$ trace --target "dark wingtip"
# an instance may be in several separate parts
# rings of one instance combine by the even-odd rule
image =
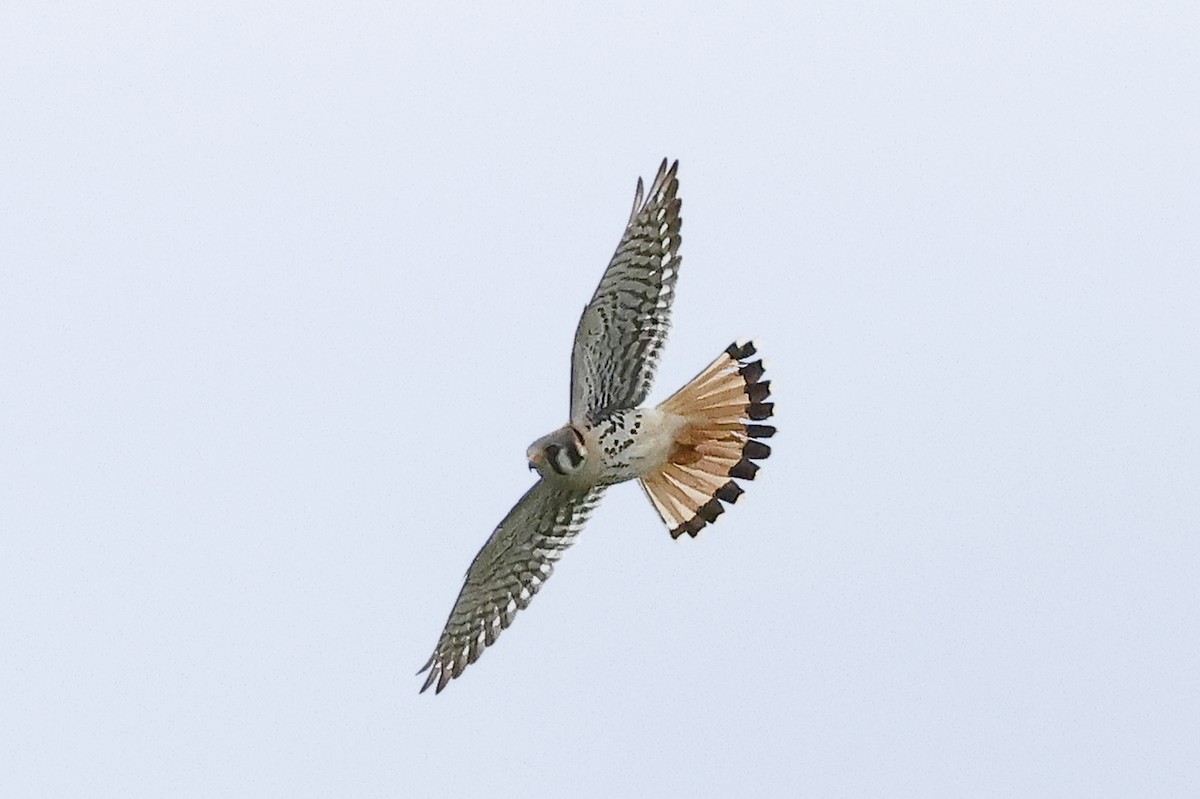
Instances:
[[[751,420],[760,421],[771,417],[773,414],[774,403],[751,403],[747,409],[747,415]]]
[[[755,347],[752,341],[739,346],[736,341],[726,349],[726,353],[732,358],[739,361],[744,360],[752,356],[756,353]]]
[[[751,438],[770,438],[775,434],[776,428],[771,425],[765,425],[751,424],[745,426],[747,436]]]
[[[759,468],[759,466],[743,456],[729,471],[730,476],[738,479],[753,480]]]
[[[738,369],[739,373],[748,384],[756,383],[762,376],[765,370],[762,360],[760,359],[755,361],[748,363]]]
[[[735,481],[731,480],[719,488],[715,495],[716,498],[731,504],[736,503],[737,499],[745,492]]]
[[[762,403],[766,398],[770,396],[770,380],[761,382],[752,384],[746,386],[745,391],[748,398],[751,403]]]
[[[434,671],[431,671],[419,691],[422,695],[433,684],[438,672]]]
[[[672,537],[677,539],[681,534],[685,533],[694,538],[706,522],[701,516],[696,515],[671,531]]]
[[[743,449],[743,457],[755,460],[760,460],[768,458],[771,453],[771,448],[767,445],[752,439],[747,441]]]
[[[714,497],[697,509],[697,515],[706,522],[710,523],[714,523],[719,516],[724,512],[724,508],[719,500]]]

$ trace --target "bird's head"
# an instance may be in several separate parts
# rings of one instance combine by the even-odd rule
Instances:
[[[576,473],[583,467],[586,456],[586,451],[582,434],[570,424],[534,441],[526,451],[530,470],[536,470],[544,477],[552,479],[568,477]]]

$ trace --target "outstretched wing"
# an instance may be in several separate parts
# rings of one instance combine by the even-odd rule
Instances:
[[[608,411],[639,406],[648,394],[668,330],[670,309],[680,262],[681,200],[676,197],[678,160],[669,166],[665,158],[643,202],[643,183],[639,177],[629,223],[595,293],[583,313],[576,333],[572,362],[571,416],[572,422],[594,421]]]
[[[450,680],[459,676],[510,624],[517,610],[525,608],[552,572],[554,563],[574,540],[591,514],[604,491],[604,487],[574,488],[562,483],[540,480],[522,498],[499,525],[472,562],[463,586],[432,656],[418,674],[430,670],[421,693],[435,683],[439,694]]]

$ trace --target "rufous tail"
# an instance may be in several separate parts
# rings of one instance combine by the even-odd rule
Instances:
[[[694,538],[707,523],[712,523],[725,510],[721,502],[734,503],[744,491],[734,479],[753,480],[759,467],[754,461],[766,459],[771,448],[757,439],[770,438],[775,432],[774,426],[756,423],[772,417],[774,404],[766,401],[770,395],[770,381],[762,381],[764,368],[761,360],[749,361],[756,351],[753,343],[733,344],[695,378],[659,406],[661,410],[683,417],[687,422],[677,436],[674,451],[662,469],[641,479],[642,487],[675,539],[685,532]]]

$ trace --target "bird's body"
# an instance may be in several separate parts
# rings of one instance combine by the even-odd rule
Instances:
[[[436,683],[438,693],[483,653],[546,581],[563,550],[573,542],[608,486],[637,479],[674,538],[686,533],[693,537],[744,492],[734,479],[750,480],[771,450],[759,440],[774,435],[774,427],[756,423],[774,414],[761,360],[753,361],[754,345],[732,345],[695,378],[657,407],[640,407],[649,390],[666,335],[679,265],[680,226],[677,166],[664,160],[644,202],[640,179],[626,232],[577,328],[573,359],[570,422],[534,442],[526,452],[530,465],[541,477],[500,524],[475,558],[434,653],[421,671],[430,671],[421,691]]]
[[[685,418],[656,408],[640,408],[615,412],[600,420],[585,436],[586,441],[596,441],[596,449],[601,458],[596,481],[606,484],[614,484],[638,478],[661,469],[674,450],[678,433],[687,423]]]
[[[553,449],[557,440],[578,442],[574,448],[567,444],[558,458],[546,456],[544,469],[531,457],[531,463],[549,480],[561,479],[581,486],[598,485],[611,485],[639,478],[660,468],[667,462],[674,448],[677,433],[687,423],[683,417],[654,408],[639,408],[613,412],[593,423],[569,424],[535,443],[531,450],[543,441]]]

